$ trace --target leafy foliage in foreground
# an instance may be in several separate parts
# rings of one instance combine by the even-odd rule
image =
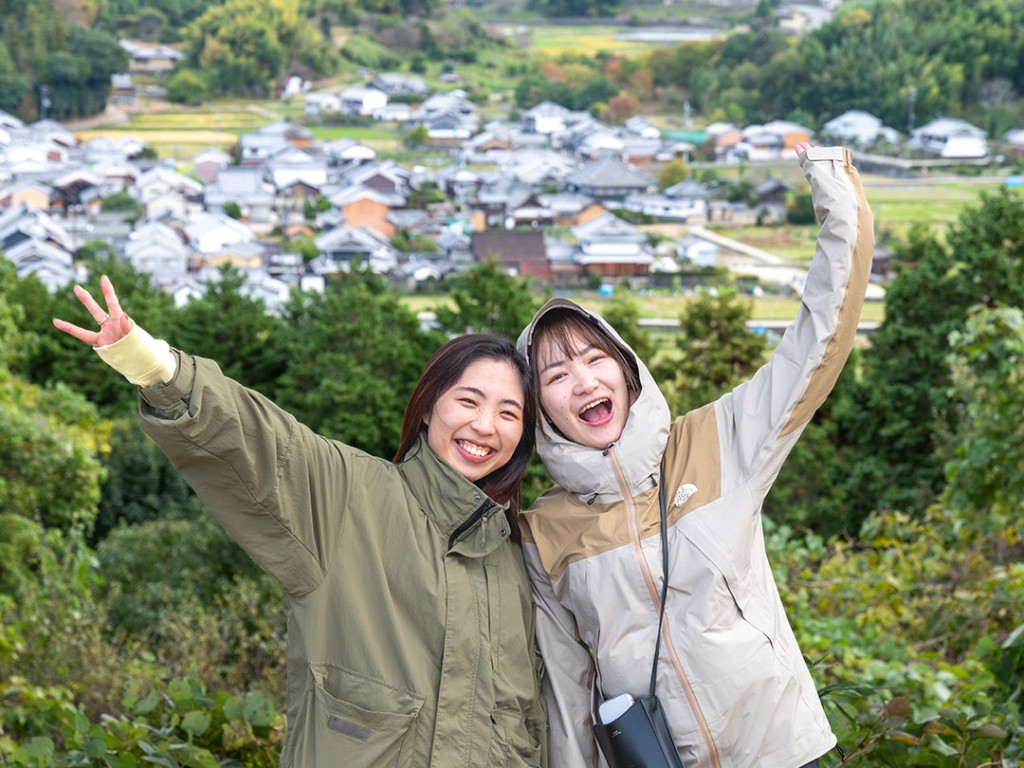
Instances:
[[[0,421],[0,427],[48,429],[81,448],[82,496],[60,527],[41,524],[61,508],[28,492],[40,474],[0,463],[0,483],[8,497],[25,500],[0,528],[0,546],[24,556],[17,569],[8,567],[0,596],[0,763],[22,766],[269,766],[277,763],[283,736],[284,598],[187,498],[118,424],[100,420],[94,407],[50,384],[24,379],[23,359],[44,349],[32,328],[38,309],[19,306],[26,292],[0,260],[0,403],[17,402],[25,419]],[[850,765],[884,768],[993,766],[1024,758],[1024,542],[1022,475],[1000,476],[1002,465],[1017,466],[1021,442],[1018,415],[1024,403],[1020,374],[1024,337],[1019,309],[973,309],[943,354],[949,372],[946,397],[959,405],[945,470],[945,490],[922,512],[883,510],[870,513],[853,536],[825,537],[797,529],[806,519],[779,506],[766,519],[765,540],[783,598]],[[399,371],[429,334],[396,353],[394,334],[422,334],[411,315],[400,311],[372,276],[355,274],[316,304],[297,303],[284,332],[296,334],[287,360],[306,366],[307,376],[267,384],[308,387],[324,373],[313,364],[317,351],[351,340],[350,354],[378,359],[382,371]],[[467,314],[477,318],[511,317],[487,302],[523,300],[518,291],[478,291],[473,280],[465,282]],[[229,281],[195,310],[193,333],[222,305],[239,314],[252,310],[233,296]],[[634,309],[623,299],[612,311],[625,336],[653,356]],[[238,336],[211,339],[210,344],[245,344],[256,356],[264,326],[247,317]],[[136,298],[170,334],[187,332],[174,312],[162,313],[140,285]],[[816,449],[802,466],[813,472],[847,468],[843,456]],[[692,319],[694,339],[712,338],[714,319],[698,304]],[[75,370],[55,347],[48,349],[49,370]],[[129,481],[136,474],[155,494],[127,502],[143,489]],[[836,422],[826,408],[822,436],[834,438]],[[753,360],[760,350],[731,335],[716,342],[737,341]],[[349,396],[358,401],[360,379],[348,376]],[[700,344],[679,353],[697,359],[709,351]],[[106,505],[98,526],[97,489],[102,488]],[[469,327],[472,318],[462,316],[454,327]],[[317,341],[300,345],[303,332]],[[831,514],[845,513],[840,499]],[[60,488],[49,472],[52,494]]]

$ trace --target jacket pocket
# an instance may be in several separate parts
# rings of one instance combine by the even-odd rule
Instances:
[[[491,743],[487,763],[488,768],[537,768],[541,767],[542,747],[530,732],[530,728],[520,713],[497,710],[491,713]]]
[[[298,733],[289,738],[282,765],[291,765],[297,768],[407,768],[411,765],[418,716],[423,702],[422,697],[335,665],[310,663],[310,679],[304,709],[295,723]]]

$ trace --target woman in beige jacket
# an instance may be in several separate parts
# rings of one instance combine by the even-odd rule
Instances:
[[[592,735],[595,679],[602,699],[626,693],[636,698],[648,693],[657,633],[662,581],[659,488],[664,485],[670,570],[656,688],[685,768],[798,768],[815,765],[837,744],[783,608],[765,552],[760,518],[762,501],[805,425],[831,390],[851,349],[869,276],[873,248],[872,217],[849,150],[802,145],[796,148],[822,225],[798,315],[768,361],[755,375],[719,400],[671,421],[666,402],[642,361],[604,321],[564,298],[547,302],[518,340],[538,382],[542,414],[537,427],[538,452],[557,485],[524,514],[524,551],[538,608],[537,635],[545,665],[551,764],[560,768],[590,768],[599,759]]]

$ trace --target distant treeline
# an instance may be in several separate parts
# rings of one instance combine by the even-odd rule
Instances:
[[[770,3],[762,3],[745,20],[748,26],[724,40],[666,46],[627,60],[601,51],[527,60],[510,48],[503,71],[522,108],[546,99],[617,120],[656,102],[713,120],[747,123],[786,118],[817,128],[826,120],[849,109],[864,109],[902,132],[939,115],[963,117],[985,128],[993,136],[1022,123],[1024,72],[1024,0],[877,0],[843,4],[830,22],[798,39],[782,29]],[[117,37],[178,43],[187,57],[178,68],[192,96],[271,97],[282,78],[297,74],[311,80],[336,74],[345,66],[423,71],[427,61],[473,63],[487,46],[500,47],[469,10],[449,11],[436,0],[274,0],[227,0],[207,3],[196,0],[81,0],[70,14],[55,0],[0,0],[0,108],[29,118],[44,114],[59,119],[94,113],[104,108],[112,75],[128,66]],[[591,0],[586,7],[563,8],[556,3],[542,3],[542,13],[595,17],[608,11],[599,0]],[[331,34],[341,26],[352,32],[339,47]],[[470,79],[464,84],[472,97],[486,97]]]

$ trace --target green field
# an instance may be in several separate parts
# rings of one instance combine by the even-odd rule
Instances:
[[[956,222],[962,210],[966,207],[978,204],[981,192],[995,192],[1002,186],[1002,179],[987,177],[966,177],[955,179],[944,178],[939,181],[931,182],[921,179],[903,183],[891,180],[883,182],[870,178],[865,178],[865,191],[875,217],[876,231],[903,239],[915,223],[924,223],[940,234],[950,225]]]
[[[685,296],[649,293],[633,295],[633,299],[639,306],[641,319],[677,319],[687,302],[691,300]],[[752,318],[762,321],[787,321],[795,318],[800,306],[799,300],[790,298],[763,297],[749,299],[753,305]],[[439,307],[455,308],[448,296],[437,294],[411,294],[402,296],[402,303],[415,313],[435,310]],[[588,293],[572,296],[581,305],[599,314],[608,303],[608,299]],[[884,317],[884,305],[880,302],[867,302],[860,317],[865,321],[880,322]]]

